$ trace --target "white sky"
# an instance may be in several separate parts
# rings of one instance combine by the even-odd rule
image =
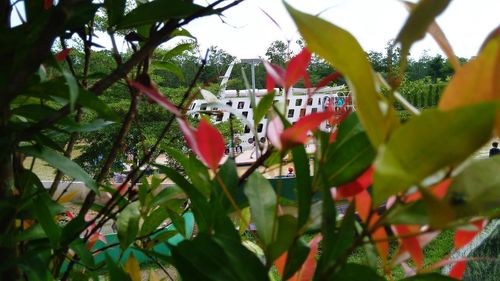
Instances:
[[[247,0],[241,4],[225,12],[224,24],[220,17],[213,16],[195,21],[187,27],[196,38],[203,49],[214,45],[239,58],[251,58],[263,56],[270,43],[275,40],[289,40],[293,42],[298,39],[299,35],[295,26],[280,0]],[[288,0],[287,2],[297,9],[314,15],[328,8],[321,17],[351,32],[358,40],[363,48],[367,51],[371,50],[383,52],[388,40],[395,38],[408,14],[403,5],[396,0]],[[445,33],[457,56],[464,57],[470,57],[476,55],[478,50],[486,36],[500,24],[500,0],[453,0],[445,12],[438,17],[437,21]],[[426,35],[425,39],[415,44],[411,51],[412,56],[419,57],[425,49],[431,54],[442,53],[439,48],[430,37]],[[282,27],[281,31],[260,9],[266,11]]]

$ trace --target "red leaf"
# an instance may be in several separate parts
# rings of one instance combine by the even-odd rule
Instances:
[[[443,199],[447,192],[448,188],[452,181],[451,178],[448,178],[429,188],[429,192],[433,195],[438,199]],[[407,196],[406,197],[405,202],[410,203],[408,202],[413,202],[422,198],[421,193],[417,191]]]
[[[198,145],[196,140],[195,131],[185,119],[181,118],[176,118],[180,128],[189,147],[198,155]]]
[[[71,48],[66,48],[64,49],[55,55],[55,57],[56,61],[60,62],[64,61],[67,57],[69,53],[71,50]]]
[[[125,194],[126,190],[127,192],[128,184],[123,185],[121,184],[117,184],[113,186],[115,190],[119,190],[118,191],[121,195]]]
[[[366,223],[371,209],[371,197],[367,190],[363,190],[354,196],[355,200],[355,207],[358,214],[362,220],[362,221]]]
[[[342,76],[342,74],[338,72],[335,72],[325,77],[317,83],[317,84],[313,92],[313,93],[320,89],[320,88],[324,87],[329,83],[332,81],[333,81]]]
[[[472,241],[476,236],[476,235],[480,233],[486,224],[486,220],[478,220],[472,223],[476,228],[476,230],[460,230],[460,229],[455,232],[454,240],[455,250],[457,250],[462,247],[463,247]]]
[[[365,190],[372,184],[373,180],[373,176],[374,170],[373,166],[371,166],[361,174],[357,179],[352,182],[348,183],[337,188],[337,200],[351,197]]]
[[[283,275],[286,262],[287,256],[287,252],[286,252],[282,254],[274,263],[278,272],[279,276],[282,277]]]
[[[316,267],[316,256],[318,252],[318,243],[322,240],[322,236],[318,234],[309,242],[310,250],[308,255],[300,270],[296,275],[298,276],[297,280],[302,281],[308,281],[313,279],[314,274]]]
[[[405,238],[400,238],[402,245],[403,250],[407,251],[410,255],[417,266],[417,268],[421,268],[423,265],[423,252],[419,242],[416,237],[407,237]],[[393,228],[398,235],[403,236],[407,236],[412,234],[412,233],[408,226],[402,225],[393,225]]]
[[[44,0],[44,6],[43,6],[45,10],[47,10],[53,6],[53,0]]]
[[[285,80],[285,87],[288,88],[292,86],[302,78],[307,76],[307,68],[311,59],[311,52],[305,47],[300,53],[291,59],[287,65]]]
[[[376,240],[375,245],[375,246],[380,257],[386,262],[389,251],[389,244],[386,231],[383,227],[378,227],[377,229],[373,231],[371,235],[373,240]],[[374,213],[369,223],[370,228],[371,227],[376,223],[377,223],[379,219],[379,215],[376,213]]]
[[[198,128],[195,135],[196,137],[196,142],[199,150],[198,155],[201,159],[203,163],[214,171],[218,169],[219,163],[222,158],[224,154],[225,148],[224,140],[220,132],[206,121],[207,120],[202,119]]]
[[[132,80],[127,80],[130,86],[134,87],[135,88],[146,95],[157,103],[162,106],[170,112],[177,116],[180,116],[181,114],[179,110],[169,99],[164,96],[156,89],[142,85],[142,84]]]
[[[298,120],[296,124],[291,127],[284,130],[280,137],[283,148],[287,148],[299,144],[304,144],[307,140],[307,132],[316,130],[320,126],[322,122],[330,118],[333,114],[333,112],[325,111],[327,112],[319,112],[310,114],[303,117]]]
[[[286,72],[284,69],[277,65],[270,63],[266,61],[263,61],[264,66],[266,70],[266,81],[267,83],[267,79],[274,81],[274,84],[275,84],[281,87],[285,87],[285,80]],[[268,90],[270,84],[267,84]],[[273,86],[274,89],[274,85]]]
[[[270,93],[274,91],[275,83],[275,82],[270,75],[266,73],[266,84],[267,92]]]
[[[466,269],[466,261],[459,261],[455,264],[457,265],[454,265],[449,274],[450,277],[458,279],[462,279],[464,273]]]

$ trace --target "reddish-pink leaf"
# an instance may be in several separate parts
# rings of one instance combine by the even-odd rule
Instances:
[[[296,275],[298,275],[296,280],[303,281],[308,281],[313,279],[314,274],[316,267],[316,256],[318,252],[318,243],[322,240],[322,236],[318,234],[309,242],[310,250],[310,251],[307,257],[300,270]]]
[[[365,190],[372,184],[373,180],[373,176],[374,170],[373,166],[371,166],[361,174],[357,179],[352,182],[348,183],[337,188],[337,199],[343,199],[351,197]]]
[[[284,69],[277,65],[270,63],[266,61],[263,61],[264,66],[266,70],[266,80],[268,79],[274,81],[274,84],[279,86],[281,87],[285,87],[285,80],[286,72]],[[268,90],[270,84],[268,84]]]
[[[274,116],[276,117],[272,118],[268,124],[267,131],[267,137],[269,141],[273,146],[279,150],[283,149],[282,148],[282,143],[280,137],[284,130],[284,126],[283,123],[279,117],[280,116]]]
[[[113,186],[115,190],[119,190],[118,191],[121,195],[125,194],[126,190],[127,192],[128,184],[123,185],[121,184],[117,184]]]
[[[417,266],[417,268],[421,268],[423,265],[423,252],[419,242],[416,237],[407,237],[405,238],[400,238],[402,245],[403,250],[407,251],[410,255]],[[393,228],[398,236],[408,236],[412,234],[412,232],[408,226],[402,225],[394,225]]]
[[[311,59],[311,52],[307,48],[303,48],[301,52],[291,59],[287,65],[285,81],[285,87],[288,88],[292,86],[305,76],[307,76],[307,68]]]
[[[362,221],[366,223],[371,209],[371,197],[367,190],[365,189],[360,192],[354,196],[355,202],[355,207],[358,214]]]
[[[443,199],[447,192],[448,188],[452,181],[451,178],[448,178],[431,187],[427,190],[438,199]],[[405,202],[413,202],[420,199],[422,197],[420,191],[419,193],[418,191],[411,194],[406,197]]]
[[[56,61],[60,62],[64,61],[67,57],[69,53],[72,49],[70,48],[66,48],[64,49],[55,55],[55,57]]]
[[[379,227],[373,231],[371,235],[373,240],[376,241],[375,246],[379,255],[383,260],[384,261],[386,261],[388,256],[389,250],[389,244],[386,231],[383,227]],[[371,218],[369,225],[371,227],[377,223],[379,219],[379,215],[376,213],[374,213]]]
[[[197,130],[195,134],[198,151],[198,155],[204,164],[208,167],[214,171],[218,169],[219,163],[222,158],[224,154],[225,148],[224,140],[220,132],[206,121],[207,120],[202,119]]]
[[[65,211],[66,216],[71,220],[75,218],[74,217],[73,213],[72,213],[69,211]]]
[[[130,86],[134,87],[135,88],[146,95],[150,98],[157,103],[162,106],[170,112],[177,116],[180,116],[181,114],[179,110],[169,99],[164,96],[156,89],[142,85],[142,84],[132,80],[127,80]]]
[[[476,229],[474,230],[460,230],[460,229],[455,232],[454,240],[454,244],[455,250],[457,250],[462,247],[463,247],[472,241],[476,236],[476,235],[480,233],[486,224],[486,220],[478,220],[472,223]]]
[[[276,85],[274,81],[270,75],[266,73],[266,84],[267,92],[270,93],[274,91],[274,89],[275,85]]]
[[[281,142],[284,148],[288,148],[295,145],[299,144],[303,144],[307,141],[308,135],[307,137],[307,132],[316,130],[321,124],[321,123],[330,118],[333,114],[333,112],[326,111],[324,112],[319,112],[310,114],[303,117],[298,120],[296,124],[291,127],[284,130],[280,137]]]
[[[287,252],[286,252],[282,254],[274,263],[276,267],[278,273],[281,278],[283,275],[284,270],[286,262],[287,256]]]
[[[188,145],[194,152],[198,156],[199,152],[195,134],[195,131],[185,119],[181,118],[176,118],[180,128]]]
[[[458,279],[462,279],[464,273],[466,269],[466,261],[458,261],[453,267],[450,272],[449,275],[451,277]]]
[[[320,89],[321,88],[326,86],[332,81],[333,81],[342,76],[341,73],[337,72],[335,72],[325,77],[317,83],[317,84],[313,92],[313,93]]]
[[[44,0],[44,6],[43,6],[45,10],[47,10],[53,6],[53,0]]]

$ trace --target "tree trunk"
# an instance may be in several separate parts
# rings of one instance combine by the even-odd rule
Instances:
[[[16,209],[14,197],[14,181],[13,160],[14,150],[12,145],[10,136],[8,134],[6,126],[9,116],[8,109],[2,109],[0,119],[0,143],[2,148],[0,152],[0,280],[18,280],[19,276],[19,271],[17,267],[17,249],[14,235],[15,229],[15,219]]]

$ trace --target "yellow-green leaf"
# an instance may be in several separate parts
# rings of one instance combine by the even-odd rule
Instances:
[[[60,197],[58,200],[58,203],[63,204],[68,202],[72,200],[78,193],[77,189],[72,191],[68,192]]]
[[[133,253],[131,253],[128,258],[126,262],[124,270],[127,272],[130,277],[132,281],[141,281],[141,277],[140,266],[138,262]]]
[[[427,32],[431,35],[442,50],[446,55],[454,69],[456,70],[461,67],[458,59],[454,53],[452,48],[444,33],[436,21],[433,20],[429,25]],[[410,2],[406,1],[402,1],[405,6],[411,11],[417,4]]]
[[[470,104],[486,101],[500,101],[500,34],[499,33],[487,42],[480,54],[475,58],[471,60],[460,69],[456,73],[445,89],[439,104],[439,109],[447,110]],[[500,113],[498,111],[496,125],[497,134],[500,134]]]
[[[384,142],[387,130],[384,119],[385,119],[379,105],[382,98],[376,91],[372,68],[363,50],[355,38],[348,32],[318,17],[306,14],[298,11],[285,3],[286,7],[298,27],[301,34],[305,40],[309,49],[325,59],[344,75],[354,96],[357,112],[370,140],[374,147],[377,147]]]
[[[468,157],[490,139],[493,127],[497,105],[493,103],[481,103],[483,104],[472,105],[445,112],[434,110],[429,110],[413,118],[398,129],[394,131],[386,146],[381,148],[378,158],[375,162],[376,168],[374,176],[374,194],[375,204],[380,204],[391,195],[404,191],[413,185],[419,183],[425,178],[450,165],[456,165]]]
[[[401,56],[406,57],[413,43],[423,38],[428,28],[437,16],[443,12],[451,1],[452,0],[420,0],[411,11],[411,13],[397,36],[396,41],[401,43]]]

